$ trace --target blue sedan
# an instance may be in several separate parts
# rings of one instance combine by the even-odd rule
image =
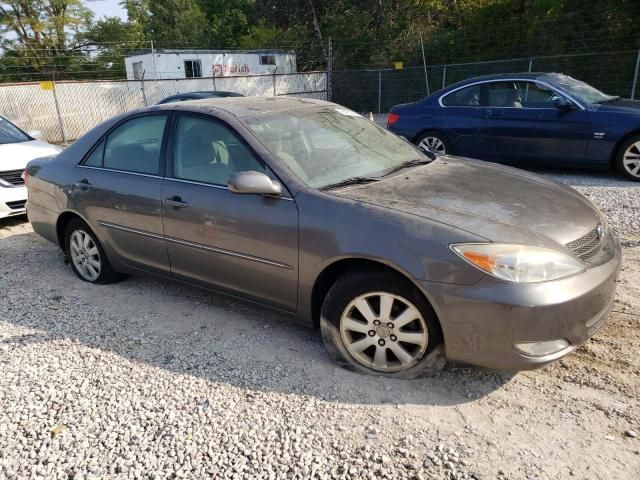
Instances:
[[[388,117],[388,128],[422,148],[442,154],[451,154],[516,165],[531,166],[560,166],[603,169],[616,168],[629,179],[640,181],[640,102],[607,95],[585,83],[562,74],[552,73],[525,73],[496,75],[472,78],[452,85],[416,102],[393,107]]]

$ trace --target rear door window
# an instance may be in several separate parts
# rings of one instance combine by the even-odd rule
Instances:
[[[122,124],[109,134],[106,141],[102,140],[85,161],[83,165],[99,167],[129,172],[159,175],[162,141],[168,115],[153,115],[134,118]]]
[[[442,100],[443,105],[448,106],[480,106],[482,85],[478,84],[463,88],[446,95]]]

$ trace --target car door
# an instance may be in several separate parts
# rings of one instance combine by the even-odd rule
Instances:
[[[227,187],[228,176],[234,172],[254,170],[273,175],[240,135],[226,124],[212,117],[185,113],[176,115],[169,155],[170,168],[162,188],[164,229],[171,266],[172,275],[179,279],[216,288],[292,311],[297,308],[298,254],[298,211],[293,199],[285,193],[280,197],[232,193]]]
[[[167,114],[157,113],[136,116],[123,121],[98,142],[75,170],[76,180],[71,187],[71,198],[77,211],[88,220],[110,255],[132,267],[157,273],[169,274],[169,263],[164,239],[161,203],[161,193],[165,132],[169,118]]]
[[[463,87],[446,94],[439,99],[445,118],[446,134],[452,144],[453,151],[455,155],[463,156],[481,159],[492,159],[497,155],[492,144],[485,141],[483,133],[487,126],[487,122],[483,96],[484,92],[481,83]]]
[[[553,102],[560,94],[549,87],[534,81],[501,81],[486,84],[487,112],[488,126],[484,133],[495,146],[498,156],[498,160],[505,163],[534,165],[551,165],[573,163],[578,164],[584,160],[589,142],[590,126],[588,114],[581,107],[567,99],[572,108],[556,108]]]

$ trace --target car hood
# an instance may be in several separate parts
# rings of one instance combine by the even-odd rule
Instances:
[[[613,101],[612,101],[601,104],[594,104],[593,107],[594,111],[600,112],[623,113],[629,114],[640,115],[640,101],[636,100],[624,99],[618,99]]]
[[[344,188],[333,192],[340,196],[419,216],[450,225],[482,237],[491,241],[520,243],[547,246],[563,245],[592,231],[601,221],[599,212],[588,200],[576,191],[562,184],[531,173],[486,162],[447,156],[426,165],[378,182]]]
[[[0,171],[16,170],[25,168],[28,162],[36,158],[54,155],[60,152],[59,148],[39,140],[7,144],[0,144]]]

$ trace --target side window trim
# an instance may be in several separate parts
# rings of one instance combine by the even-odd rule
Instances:
[[[105,132],[86,153],[77,165],[79,167],[109,171],[158,178],[163,178],[167,169],[166,162],[167,144],[169,131],[169,127],[175,112],[171,111],[162,111],[158,112],[145,112],[129,116],[116,123]],[[159,157],[159,171],[155,174],[151,174],[104,167],[104,156],[107,143],[111,134],[121,126],[130,121],[135,119],[152,116],[167,116],[164,128]],[[101,144],[103,148],[101,165],[100,167],[85,165],[86,162]]]

